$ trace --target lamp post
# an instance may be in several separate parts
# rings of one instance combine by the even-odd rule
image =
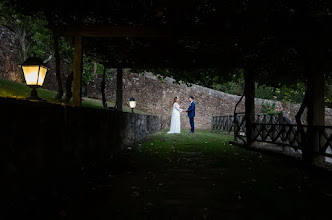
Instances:
[[[133,111],[136,106],[136,99],[135,101],[134,97],[131,97],[129,101],[129,105],[132,110],[132,113]]]
[[[24,61],[22,65],[18,65],[22,68],[27,86],[28,86],[33,89],[32,90],[29,98],[28,96],[27,99],[38,100],[43,100],[37,95],[37,91],[36,89],[42,86],[46,75],[47,70],[49,70],[49,68],[45,66],[42,60],[38,58],[34,57],[31,57]]]

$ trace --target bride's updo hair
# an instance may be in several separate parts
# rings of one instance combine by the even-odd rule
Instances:
[[[176,97],[178,96],[174,97],[172,105],[173,108],[174,103],[177,101],[178,97]]]

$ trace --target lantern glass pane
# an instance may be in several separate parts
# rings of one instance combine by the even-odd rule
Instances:
[[[130,108],[135,108],[136,106],[136,101],[129,101]]]
[[[39,66],[37,65],[35,66],[24,66],[22,67],[23,69],[24,74],[27,86],[28,85],[37,85],[37,81]]]
[[[41,66],[40,69],[40,71],[38,81],[38,85],[41,86],[42,86],[43,83],[46,75],[47,69]]]

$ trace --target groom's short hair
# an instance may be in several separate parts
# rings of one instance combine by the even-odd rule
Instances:
[[[194,97],[192,96],[190,96],[188,97],[194,100]]]

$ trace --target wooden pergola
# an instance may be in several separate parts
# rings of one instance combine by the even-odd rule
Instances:
[[[290,48],[304,46],[304,56],[305,76],[308,82],[308,96],[307,100],[309,135],[313,135],[313,152],[317,151],[318,134],[315,126],[324,125],[325,111],[323,81],[324,83],[324,55],[331,46],[331,42],[326,46],[331,35],[331,20],[329,16],[315,14],[304,5],[289,3],[285,0],[280,5],[264,1],[232,1],[222,0],[218,1],[202,0],[162,1],[152,0],[96,0],[85,4],[75,0],[72,7],[68,7],[67,1],[48,1],[46,5],[42,0],[15,0],[16,6],[22,8],[24,12],[41,11],[46,15],[49,21],[49,27],[56,36],[68,36],[73,37],[75,42],[74,59],[73,105],[81,106],[82,57],[83,51],[87,53],[95,54],[98,60],[106,66],[120,69],[127,67],[172,67],[188,69],[197,68],[210,68],[239,67],[245,70],[245,98],[247,137],[247,145],[251,146],[252,132],[252,125],[254,121],[254,103],[256,66],[263,63],[257,64],[253,61],[257,56],[264,61],[264,56],[260,51],[263,43],[268,41],[273,43],[276,51],[281,47],[288,44]],[[123,54],[120,61],[112,58],[115,54]],[[313,10],[325,10],[313,8]],[[119,85],[123,82],[118,80]]]
[[[207,56],[207,54],[198,52],[192,53],[176,48],[175,44],[171,45],[170,42],[180,39],[187,36],[192,36],[200,41],[208,40],[212,37],[218,39],[225,36],[225,32],[222,34],[214,29],[205,26],[201,28],[196,27],[192,29],[187,26],[179,27],[143,26],[131,26],[95,25],[86,25],[84,26],[50,26],[50,28],[57,37],[65,36],[74,38],[74,73],[73,96],[73,104],[79,106],[81,103],[81,94],[82,56],[84,48],[83,39],[88,44],[92,42],[90,46],[95,47],[97,51],[94,53],[104,53],[103,58],[99,61],[107,67],[120,67],[124,68],[137,67],[143,67],[147,68],[156,67],[170,67],[174,66],[184,68],[192,67],[193,64],[196,67],[215,67],[226,61],[226,56],[213,52]],[[133,38],[139,41],[152,42],[153,46],[134,51],[130,51],[130,55],[125,57],[127,61],[111,60],[107,57],[108,51],[106,51],[108,46],[112,47],[115,39],[121,39],[124,44],[127,38]],[[168,62],[172,59],[172,55],[180,59],[174,62]],[[161,59],[150,59],[148,56],[154,57],[156,55]],[[144,57],[137,62],[138,56]],[[113,39],[112,43],[107,39]],[[165,58],[161,57],[166,54]],[[136,56],[135,60],[132,56]]]

